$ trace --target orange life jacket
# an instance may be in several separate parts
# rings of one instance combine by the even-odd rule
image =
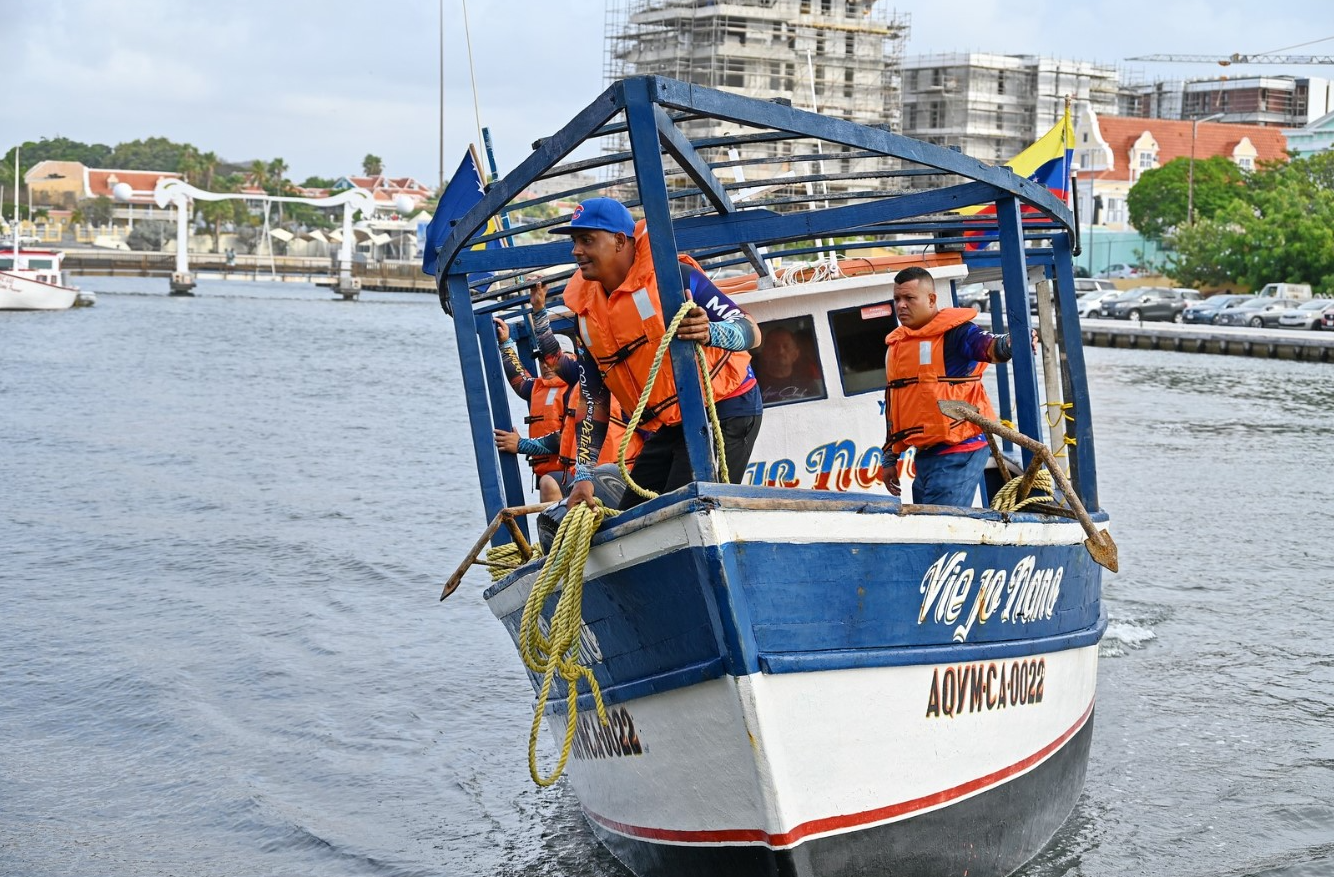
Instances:
[[[582,424],[585,418],[586,409],[583,392],[575,386],[568,395],[559,451],[559,468],[563,470],[571,470],[577,462],[578,447]]]
[[[624,414],[617,400],[613,396],[610,406],[610,416],[606,438],[597,459],[598,465],[617,462],[620,444],[628,424],[628,419]],[[626,449],[626,468],[632,467],[645,441],[637,429]]]
[[[911,447],[926,448],[941,444],[956,444],[981,434],[980,428],[966,421],[956,423],[939,411],[938,402],[942,400],[964,401],[976,406],[983,416],[994,419],[996,415],[981,380],[988,363],[979,363],[969,375],[962,377],[947,377],[944,359],[944,336],[947,331],[972,320],[978,312],[970,308],[947,308],[939,311],[928,324],[916,330],[900,325],[887,336],[886,376],[890,399],[891,432],[889,437],[897,454]]]
[[[584,344],[598,364],[606,384],[624,411],[632,412],[639,402],[655,353],[666,327],[644,221],[635,225],[635,262],[623,283],[608,295],[600,283],[585,280],[578,271],[568,282],[564,292],[564,304],[576,314]],[[682,422],[670,355],[663,360],[640,425],[648,431]],[[724,399],[735,391],[745,382],[751,354],[703,346],[716,399]],[[698,269],[700,265],[687,255],[679,255],[680,261]]]
[[[529,438],[538,439],[563,429],[567,416],[569,389],[565,382],[557,378],[536,377],[533,381],[529,402],[530,415],[524,420],[528,427]],[[531,456],[528,461],[538,476],[558,471],[563,467],[556,454]]]

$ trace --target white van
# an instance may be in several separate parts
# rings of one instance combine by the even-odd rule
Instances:
[[[1275,298],[1289,298],[1301,301],[1311,300],[1312,296],[1312,291],[1309,284],[1284,283],[1268,283],[1255,294],[1260,297]]]

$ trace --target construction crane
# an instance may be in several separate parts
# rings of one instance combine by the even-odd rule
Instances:
[[[1221,66],[1229,66],[1233,64],[1283,64],[1295,66],[1330,64],[1334,64],[1334,55],[1292,55],[1278,54],[1293,48],[1334,40],[1334,35],[1283,48],[1252,54],[1233,53],[1229,56],[1221,57],[1215,55],[1157,54],[1128,58],[1127,61],[1158,62],[1215,63]]]
[[[1214,63],[1222,66],[1228,66],[1234,64],[1284,64],[1292,66],[1334,64],[1334,55],[1315,55],[1245,54],[1235,53],[1229,56],[1221,58],[1213,55],[1156,54],[1127,58],[1128,61],[1157,62]]]

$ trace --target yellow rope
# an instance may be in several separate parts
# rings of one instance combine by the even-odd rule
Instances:
[[[1075,417],[1069,412],[1073,410],[1074,404],[1069,402],[1048,402],[1043,405],[1048,408],[1056,408],[1057,410],[1053,416],[1050,412],[1047,417],[1048,426],[1053,428],[1063,419],[1069,422],[1073,422]]]
[[[690,301],[685,301],[668,326],[655,353],[645,385],[637,406],[629,419],[618,449],[617,462],[620,473],[627,486],[646,499],[653,499],[660,495],[656,492],[642,487],[633,480],[625,462],[628,447],[646,407],[650,394],[659,374],[662,361],[684,317],[695,305]],[[715,449],[718,454],[720,477],[724,483],[730,480],[727,466],[721,425],[717,415],[709,367],[702,346],[696,343],[695,351],[705,395],[706,408],[712,428]]]
[[[525,605],[519,631],[519,652],[528,670],[543,677],[531,725],[528,755],[530,775],[535,783],[544,787],[554,784],[564,770],[572,750],[577,724],[577,681],[586,679],[601,724],[609,724],[599,685],[592,671],[579,661],[578,647],[583,625],[581,612],[584,571],[593,536],[605,517],[617,514],[596,501],[596,507],[581,503],[568,510],[554,538],[547,559]],[[567,683],[566,730],[558,762],[550,776],[540,776],[536,761],[537,742],[552,684],[557,674]],[[650,500],[659,495],[633,482],[625,462],[628,446],[640,422],[665,355],[684,317],[695,305],[686,301],[667,327],[652,362],[643,393],[628,422],[618,450],[618,468],[628,487]],[[707,359],[700,344],[695,346],[722,479],[728,481],[723,435],[717,414]],[[493,578],[499,578],[519,564],[517,547],[510,545],[488,551]],[[560,594],[545,635],[540,628],[541,611],[547,600],[559,589]]]
[[[492,581],[497,581],[508,575],[526,562],[516,543],[511,542],[498,546],[492,546],[487,550],[486,561],[483,565],[487,567]],[[539,544],[535,543],[531,546],[532,556],[540,556],[542,552]]]
[[[1054,483],[1051,473],[1045,469],[1041,469],[1035,477],[1029,495],[1022,500],[1018,499],[1018,491],[1023,479],[1022,475],[1008,481],[996,492],[991,505],[993,510],[1005,512],[1019,511],[1030,505],[1041,504],[1054,504]]]
[[[570,509],[558,528],[545,563],[524,607],[519,634],[519,651],[526,667],[543,679],[535,707],[528,750],[529,773],[536,784],[544,787],[554,784],[564,770],[573,746],[577,715],[577,680],[585,679],[593,696],[600,723],[609,725],[599,686],[591,670],[580,662],[579,645],[583,623],[581,615],[584,570],[593,537],[605,517],[616,514],[599,503],[594,507],[581,503]],[[536,748],[542,720],[552,684],[557,673],[567,684],[566,730],[559,760],[553,772],[547,777],[540,776],[536,761]],[[560,593],[546,635],[540,625],[541,610],[550,596],[559,589]]]

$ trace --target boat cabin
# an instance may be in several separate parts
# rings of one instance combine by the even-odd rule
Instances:
[[[0,249],[0,271],[16,274],[37,282],[58,286],[65,286],[61,265],[64,257],[64,252],[49,250],[21,249],[16,253],[13,249],[6,250]]]

